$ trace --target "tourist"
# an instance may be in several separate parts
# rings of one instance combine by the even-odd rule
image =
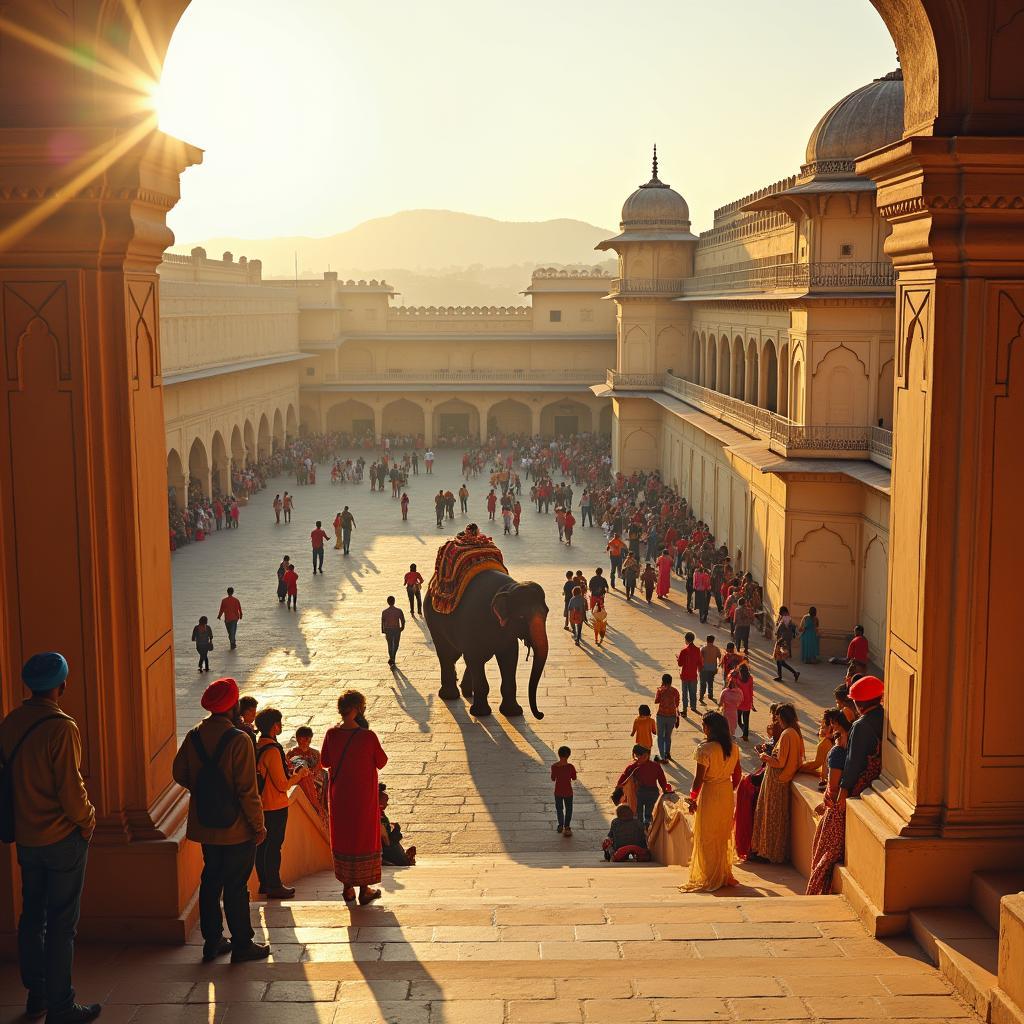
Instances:
[[[680,691],[675,688],[670,674],[666,673],[661,676],[661,684],[655,694],[655,702],[658,707],[656,719],[657,742],[659,754],[654,759],[666,762],[671,761],[672,732],[679,724]]]
[[[297,610],[297,592],[298,574],[294,566],[289,563],[283,575],[283,581],[286,592],[286,606],[294,611]]]
[[[607,631],[608,613],[602,603],[591,612],[591,620],[594,632],[595,641],[595,645],[600,647],[603,646]]]
[[[312,549],[313,571],[314,576],[319,571],[322,576],[323,573],[324,547],[324,542],[328,537],[327,533],[322,529],[322,522],[317,519],[314,530],[310,534]]]
[[[287,585],[284,580],[285,575],[290,567],[290,557],[285,554],[277,570],[277,577],[278,581],[277,588],[277,594],[279,603],[284,604],[287,596]]]
[[[557,505],[555,511],[555,522],[560,543],[564,541],[565,527],[565,510],[561,505]]]
[[[779,607],[778,619],[776,623],[775,634],[776,639],[784,639],[790,649],[797,634],[797,625],[793,620],[787,606],[784,605]]]
[[[847,675],[848,679],[857,673],[862,674],[867,671],[869,659],[869,645],[862,625],[857,625],[847,650],[845,661],[847,665]],[[829,659],[829,664],[843,664],[845,660],[833,657]]]
[[[294,508],[294,498],[285,490],[282,500],[282,505],[285,524],[291,522],[291,515]]]
[[[463,514],[468,514],[468,507],[469,491],[464,482],[460,487],[458,493],[460,504],[460,509]]]
[[[565,541],[567,546],[571,546],[572,542],[572,538],[576,521],[570,509],[566,509],[564,515],[563,526]]]
[[[651,605],[657,578],[656,572],[650,561],[647,561],[643,570],[640,576],[640,581],[643,585],[646,602]]]
[[[738,709],[744,698],[744,694],[733,675],[726,679],[725,684],[721,691],[718,704],[720,711],[725,718],[729,726],[729,736],[734,737],[738,723]]]
[[[626,544],[621,539],[618,533],[614,533],[606,546],[606,550],[609,554],[610,564],[610,584],[612,589],[616,589],[615,582],[617,572],[621,575],[621,571],[623,563],[623,554],[626,548]]]
[[[401,496],[400,503],[401,512],[403,521],[407,521],[410,501],[407,491],[403,491]]]
[[[199,659],[198,668],[199,672],[209,671],[209,652],[214,647],[212,629],[209,625],[207,616],[201,616],[191,635],[191,640],[195,644]]]
[[[234,587],[227,587],[226,597],[222,599],[218,613],[218,620],[223,618],[231,650],[236,649],[236,637],[238,622],[244,617],[239,600],[234,595]]]
[[[341,512],[338,511],[332,522],[332,526],[335,536],[335,541],[334,550],[341,550],[343,546],[341,533],[342,519]]]
[[[631,601],[635,593],[639,572],[639,563],[630,550],[626,556],[621,568],[621,574],[625,589],[625,596],[627,601]]]
[[[567,607],[568,620],[574,640],[576,646],[581,646],[583,625],[586,618],[586,600],[582,595],[582,590],[580,586],[574,585]]]
[[[572,782],[577,779],[577,770],[568,760],[571,755],[571,749],[567,746],[560,746],[557,751],[558,761],[551,766],[550,773],[551,779],[555,783],[554,796],[558,833],[569,838],[572,834],[571,824],[573,807],[573,791]]]
[[[512,523],[516,537],[520,532],[520,528],[522,512],[522,507],[520,502],[517,497],[513,505],[512,514]]]
[[[239,525],[240,513],[240,509],[236,500],[232,500],[230,508],[230,512],[231,526],[233,529],[237,529]]]
[[[286,833],[288,814],[289,791],[309,772],[305,769],[290,771],[283,748],[277,738],[283,730],[281,713],[277,708],[268,707],[259,712],[254,721],[260,736],[256,751],[257,786],[260,792],[267,838],[257,847],[255,862],[260,894],[272,899],[288,899],[295,895],[295,888],[284,885],[280,877],[281,853]]]
[[[214,499],[214,510],[216,526],[216,530],[219,531],[222,529],[225,509],[223,504],[219,497]]]
[[[379,786],[378,798],[380,811],[382,858],[383,863],[392,866],[414,866],[416,859],[416,846],[405,848],[401,845],[404,838],[399,822],[390,822],[386,812],[390,799],[385,786],[382,782]]]
[[[258,744],[258,738],[254,723],[258,708],[258,702],[256,698],[250,695],[245,695],[240,697],[237,716],[233,723],[235,727],[242,730],[249,736],[254,747]]]
[[[281,514],[283,507],[283,503],[279,493],[274,496],[272,505],[275,516],[275,524],[279,525],[281,521]],[[221,529],[220,517],[217,517],[217,529]]]
[[[342,526],[343,554],[347,556],[350,554],[351,537],[352,533],[356,526],[356,520],[346,504],[341,512]]]
[[[486,498],[486,506],[488,514],[488,519],[493,521],[495,518],[495,514],[497,506],[497,498],[495,490],[492,488],[489,492]]]
[[[13,819],[13,837],[21,874],[21,909],[18,926],[17,949],[22,983],[27,992],[25,1016],[63,1023],[93,1021],[101,1012],[100,1004],[76,1004],[72,978],[74,947],[90,842],[96,826],[96,813],[86,791],[81,772],[82,742],[76,721],[59,708],[67,687],[69,668],[64,656],[56,652],[34,654],[22,667],[21,680],[32,696],[13,709],[0,724],[0,741]]]
[[[405,616],[401,609],[396,607],[396,597],[388,595],[387,600],[387,606],[383,611],[381,617],[381,631],[386,637],[388,653],[388,665],[394,667],[396,664],[396,658],[402,632],[404,631],[406,624]]]
[[[848,721],[851,725],[858,718],[858,712],[856,706],[849,696],[849,686],[844,683],[835,688],[834,693],[835,704],[838,709],[842,710]]]
[[[266,838],[263,810],[257,785],[254,747],[245,734],[232,725],[238,714],[239,695],[235,679],[221,678],[207,686],[200,703],[210,715],[186,735],[174,758],[172,774],[175,781],[190,792],[186,838],[201,844],[204,864],[198,896],[200,928],[204,941],[202,959],[207,963],[230,952],[232,963],[266,958],[271,952],[269,944],[256,943],[250,920],[248,882],[254,868],[257,848]],[[232,939],[223,937],[224,917]]]
[[[881,743],[884,721],[882,702],[884,686],[881,680],[874,676],[863,676],[849,687],[849,696],[855,704],[858,716],[851,727],[846,765],[844,769],[837,800],[845,800],[847,796],[856,797],[879,776],[881,765]]]
[[[734,792],[740,781],[741,772],[738,747],[732,742],[732,733],[725,717],[715,711],[707,711],[702,718],[702,727],[706,740],[697,747],[695,776],[688,800],[688,811],[695,814],[688,882],[681,888],[685,891],[715,891],[723,887],[739,885],[732,871],[735,854],[733,836]]]
[[[850,724],[841,710],[829,709],[825,714],[825,725],[831,745],[825,760],[825,796],[815,812],[822,815],[817,824],[811,850],[811,867],[806,889],[806,895],[825,895],[831,892],[834,867],[844,858],[845,846],[846,800],[839,801],[842,774],[846,766]]]
[[[680,668],[680,673],[683,717],[688,717],[688,705],[696,715],[697,707],[697,693],[699,673],[702,663],[701,651],[695,645],[695,635],[691,632],[686,632],[684,639],[684,646],[680,651],[677,657],[677,664]]]
[[[652,715],[650,706],[646,704],[641,704],[638,709],[638,714],[633,723],[630,735],[634,743],[652,749],[657,731],[657,723]],[[669,684],[671,687],[671,677],[669,677]]]
[[[789,858],[790,830],[790,805],[789,784],[805,758],[803,741],[800,733],[796,710],[792,704],[787,703],[778,706],[777,715],[783,730],[771,753],[760,753],[760,759],[766,769],[757,799],[751,839],[751,853],[747,858],[758,862],[785,863]]]
[[[693,589],[700,623],[707,623],[711,596],[711,577],[702,564],[698,564],[693,575]]]
[[[642,823],[635,818],[634,811],[626,804],[620,804],[616,809],[615,817],[611,824],[607,838],[602,843],[605,860],[620,863],[632,859],[638,862],[648,862],[651,858],[647,845],[646,829]]]
[[[445,509],[446,503],[443,489],[438,492],[434,499],[436,524],[438,528],[441,528],[445,514]]]
[[[603,577],[603,568],[597,567],[594,574],[588,582],[589,598],[589,604],[591,611],[598,608],[604,609],[608,586],[607,580]]]
[[[671,589],[671,582],[672,560],[666,548],[661,553],[656,560],[657,576],[657,595],[659,599],[667,600]]]
[[[749,742],[750,712],[755,709],[754,702],[754,680],[747,663],[743,661],[729,679],[734,679],[736,686],[741,690],[742,698],[737,707],[738,724],[742,732],[741,738],[745,742]]]
[[[820,645],[819,644],[819,623],[816,607],[811,606],[806,615],[802,618],[799,628],[801,661],[806,664],[814,664],[818,662]]]
[[[801,763],[798,769],[798,773],[818,775],[819,779],[819,789],[824,789],[824,784],[827,773],[826,760],[829,751],[832,747],[831,729],[828,719],[829,714],[838,709],[826,709],[821,716],[817,733],[818,741],[814,757]]]
[[[785,632],[776,637],[773,654],[777,672],[774,681],[782,682],[782,674],[784,668],[794,676],[794,683],[798,682],[800,673],[788,664],[788,659],[791,655],[791,641]]]
[[[725,652],[722,656],[721,666],[723,686],[727,683],[729,678],[738,667],[745,659],[740,655],[736,651],[734,642],[729,641],[727,644]]]
[[[422,616],[422,608],[421,589],[423,581],[422,575],[418,572],[416,563],[412,563],[409,567],[409,571],[404,575],[404,582],[410,606],[410,613],[415,616],[417,609]]]
[[[701,649],[701,662],[699,681],[699,701],[702,706],[708,701],[714,702],[713,691],[714,682],[722,656],[722,652],[716,645],[714,635],[707,635],[705,644]]]
[[[429,448],[424,455],[424,460],[426,468],[426,475],[432,475],[432,469],[435,459],[434,452]]]
[[[563,609],[564,621],[564,631],[570,631],[569,620],[569,603],[573,595],[573,591],[576,586],[573,572],[569,570],[565,573],[566,579],[562,586],[564,603]]]
[[[359,726],[356,718],[365,714],[366,699],[359,691],[347,690],[339,697],[338,706],[341,722],[327,731],[321,752],[323,766],[330,772],[329,800],[331,843],[336,878],[343,884],[343,899],[353,903],[359,886],[359,902],[364,905],[380,897],[381,892],[371,887],[381,879],[381,842],[378,773],[387,763],[388,759],[375,733]]]
[[[288,764],[292,769],[304,767],[308,773],[300,778],[299,784],[312,804],[321,812],[325,824],[327,824],[326,782],[327,774],[322,767],[320,751],[312,746],[313,730],[308,726],[301,726],[295,730],[294,744],[286,750],[285,757]]]
[[[754,611],[745,598],[738,598],[733,615],[733,634],[737,651],[742,647],[745,654],[749,655],[749,641],[750,629],[755,617]]]
[[[638,817],[645,827],[650,824],[659,789],[663,792],[672,792],[660,763],[650,761],[650,748],[638,744],[633,747],[634,761],[622,772],[615,786],[622,787],[628,779],[632,779],[636,785],[637,793]]]
[[[503,535],[510,535],[512,526],[512,509],[510,499],[505,495],[502,500],[502,509],[503,531]]]

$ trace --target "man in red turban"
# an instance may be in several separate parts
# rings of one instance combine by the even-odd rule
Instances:
[[[850,685],[849,696],[856,705],[859,715],[850,729],[846,764],[841,779],[838,801],[844,801],[848,795],[856,796],[880,775],[881,763],[881,741],[884,724],[884,711],[882,705],[884,682],[876,676],[862,676]]]

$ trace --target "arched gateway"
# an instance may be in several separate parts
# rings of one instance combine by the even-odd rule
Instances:
[[[133,92],[100,76],[105,59],[154,75],[186,0],[140,0],[74,5],[12,0],[4,7],[3,59],[0,63],[0,155],[18,173],[0,189],[0,283],[4,296],[0,441],[0,546],[16,535],[33,560],[3,559],[1,659],[5,709],[19,699],[18,669],[33,650],[58,647],[68,654],[77,682],[67,706],[83,725],[85,761],[99,817],[84,908],[85,930],[182,939],[198,877],[198,856],[181,841],[184,803],[169,778],[176,737],[163,419],[155,268],[171,238],[163,219],[177,201],[179,173],[202,158],[198,150],[161,135]],[[1024,497],[1018,445],[1024,430],[1024,203],[1024,95],[1020,75],[1020,5],[998,0],[873,0],[904,59],[906,138],[858,164],[878,185],[878,203],[894,229],[886,247],[899,271],[887,680],[888,724],[879,792],[850,809],[847,876],[868,919],[901,928],[910,909],[931,900],[938,884],[961,897],[983,849],[991,867],[1024,860],[1024,756],[1011,714],[1017,696],[1000,632],[1006,580],[1024,576],[1016,513]],[[53,131],[80,135],[99,155],[93,174],[76,163],[73,183],[52,156]],[[93,580],[100,567],[120,603],[123,626],[114,646]],[[718,378],[713,346],[701,368],[708,385],[728,392],[731,381]],[[84,49],[99,56],[70,68],[60,54]],[[256,436],[246,423],[243,446],[254,455]],[[12,494],[33,517],[15,519]],[[478,409],[445,412],[468,417],[478,430]],[[758,391],[772,368],[760,361]]]

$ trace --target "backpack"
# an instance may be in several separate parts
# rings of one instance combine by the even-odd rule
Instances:
[[[241,808],[233,787],[219,767],[219,763],[228,745],[236,735],[245,735],[240,729],[231,728],[222,735],[212,755],[208,755],[196,728],[190,731],[189,736],[201,763],[200,770],[190,791],[195,803],[197,818],[202,827],[215,829],[228,828],[234,824],[240,813]]]
[[[256,749],[257,783],[258,792],[262,795],[266,782],[267,775],[261,775],[258,770],[259,763],[264,753],[271,749],[277,749],[281,758],[282,764],[286,777],[290,775],[283,748],[277,743],[260,746]]]
[[[12,764],[23,743],[34,730],[44,723],[57,718],[69,718],[62,714],[51,714],[38,719],[28,727],[14,746],[9,756],[3,757],[0,766],[0,842],[7,844],[15,843],[15,818]]]

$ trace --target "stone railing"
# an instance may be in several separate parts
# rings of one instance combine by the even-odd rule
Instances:
[[[608,385],[619,391],[643,391],[660,390],[675,397],[752,437],[767,441],[774,452],[784,457],[820,457],[870,459],[884,466],[891,465],[891,432],[877,427],[863,426],[798,424],[783,416],[739,399],[698,385],[672,374],[623,374],[609,369],[606,377]]]
[[[388,310],[388,318],[403,319],[412,318],[416,319],[479,318],[511,318],[519,320],[529,319],[533,308],[525,306],[505,307],[470,307],[466,306],[450,307],[397,306]]]
[[[499,384],[518,385],[534,383],[567,384],[578,384],[587,385],[597,383],[601,377],[601,370],[571,369],[446,369],[426,370],[386,369],[378,371],[351,370],[324,374],[322,380],[327,383],[338,384],[370,384],[383,386],[407,384]]]
[[[533,270],[532,279],[577,279],[610,278],[611,274],[599,267],[572,269],[563,269],[548,267],[540,267]]]
[[[894,266],[888,262],[835,261],[811,263],[790,263],[748,266],[719,273],[701,274],[685,281],[685,294],[689,296],[736,292],[786,291],[829,291],[839,289],[871,289],[888,290],[895,286]]]
[[[649,295],[653,296],[670,295],[683,295],[686,285],[686,280],[681,278],[668,279],[622,278],[612,278],[609,284],[609,293],[623,295]]]

